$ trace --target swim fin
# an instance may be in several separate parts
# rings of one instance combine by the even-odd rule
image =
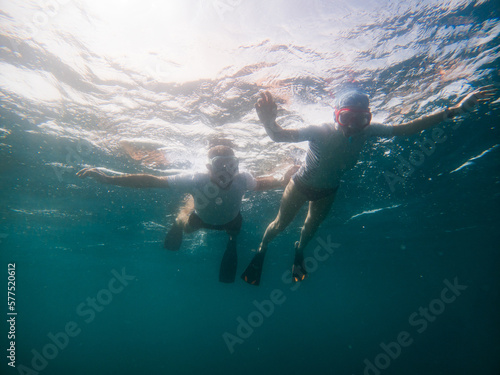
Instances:
[[[226,249],[221,262],[219,276],[219,281],[225,283],[233,283],[235,279],[237,268],[237,254],[236,239],[232,239],[228,241]]]
[[[295,256],[294,263],[292,267],[292,278],[294,282],[298,282],[302,281],[306,279],[308,275],[305,267],[303,254],[302,250],[301,252],[297,251],[300,242],[296,242],[295,245]]]
[[[252,285],[259,285],[260,283],[261,276],[263,264],[264,263],[265,251],[259,251],[254,257],[244,272],[241,277],[244,281]]]
[[[174,223],[171,228],[167,234],[165,239],[164,242],[164,248],[168,250],[176,251],[180,249],[182,243],[183,235],[183,228],[175,223]]]

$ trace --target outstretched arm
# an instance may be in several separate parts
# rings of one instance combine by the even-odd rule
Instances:
[[[300,167],[298,165],[294,165],[290,167],[283,177],[283,178],[279,180],[273,177],[260,177],[256,178],[257,184],[254,190],[259,191],[269,190],[284,187],[286,186],[291,178],[297,171]]]
[[[271,94],[267,91],[260,93],[261,97],[255,105],[259,119],[261,120],[267,133],[272,140],[276,142],[299,142],[299,134],[298,130],[289,130],[281,128],[276,122],[277,110],[277,106],[273,99]]]
[[[428,116],[424,116],[409,122],[393,126],[393,136],[406,136],[416,134],[424,130],[434,126],[446,120],[470,111],[479,102],[484,102],[490,100],[494,95],[495,97],[496,90],[492,84],[481,88],[469,94],[456,105],[437,112]]]
[[[107,175],[98,169],[96,168],[86,168],[77,172],[77,176],[81,178],[91,177],[102,183],[110,184],[119,186],[137,188],[168,188],[168,177],[160,177],[144,174],[128,174],[116,176],[111,176]]]

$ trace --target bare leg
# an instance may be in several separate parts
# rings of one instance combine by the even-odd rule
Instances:
[[[301,235],[300,240],[298,247],[299,251],[303,251],[312,238],[322,222],[324,221],[328,214],[330,210],[335,198],[335,194],[316,201],[310,201],[309,206],[308,214],[305,221],[304,225],[301,231]]]
[[[190,195],[185,199],[184,204],[181,208],[177,217],[174,225],[180,226],[186,233],[190,233],[196,230],[188,224],[189,218],[191,214],[194,210],[194,197]]]
[[[166,249],[175,251],[179,249],[182,243],[182,236],[183,232],[189,233],[199,228],[193,228],[188,224],[189,218],[194,209],[194,198],[190,195],[185,199],[184,204],[181,208],[179,213],[174,223],[167,234],[164,242],[164,246]]]
[[[273,222],[270,223],[266,230],[259,248],[259,252],[266,251],[269,243],[281,232],[289,225],[296,215],[299,210],[307,200],[304,194],[299,191],[292,180],[290,180],[283,194],[278,215]]]
[[[259,248],[259,250],[255,255],[249,265],[243,273],[241,277],[244,281],[252,285],[259,285],[261,277],[263,265],[268,243],[287,227],[294,218],[298,211],[307,200],[305,196],[296,188],[293,180],[290,180],[283,194],[279,212],[276,218],[267,228]]]
[[[300,241],[296,243],[295,250],[295,258],[292,270],[293,279],[295,282],[304,280],[307,276],[307,272],[304,263],[304,257],[303,253],[305,248],[310,241],[321,224],[327,216],[333,203],[335,198],[335,194],[333,194],[317,201],[311,201],[309,204],[309,208],[307,217],[301,232],[301,236]]]

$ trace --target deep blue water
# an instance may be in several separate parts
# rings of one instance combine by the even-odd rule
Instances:
[[[1,374],[290,374],[471,374],[500,375],[500,212],[500,110],[497,103],[485,104],[466,116],[439,125],[442,141],[427,155],[419,153],[418,142],[433,138],[431,129],[411,138],[371,142],[365,146],[358,165],[344,176],[333,210],[309,246],[310,256],[321,241],[334,244],[328,257],[311,263],[310,277],[301,284],[290,285],[285,276],[293,261],[293,244],[298,238],[306,210],[270,246],[260,287],[253,287],[238,279],[234,284],[218,283],[218,271],[227,236],[217,232],[202,232],[186,237],[179,253],[163,250],[163,239],[184,197],[172,191],[126,189],[78,179],[74,174],[83,166],[100,166],[124,172],[161,174],[165,171],[132,159],[117,146],[120,138],[162,143],[169,157],[182,145],[190,152],[206,152],[205,127],[232,136],[225,123],[237,123],[243,139],[235,150],[241,157],[256,158],[245,163],[252,173],[260,174],[276,160],[294,159],[294,149],[272,144],[269,152],[260,142],[263,135],[251,127],[255,94],[267,85],[260,83],[266,69],[250,64],[261,59],[261,45],[252,45],[253,59],[246,68],[257,76],[226,82],[224,77],[147,86],[137,81],[128,86],[119,80],[89,80],[87,89],[63,59],[2,33],[3,43],[19,46],[20,56],[13,57],[3,50],[2,66],[16,66],[42,75],[42,70],[52,71],[61,87],[67,82],[91,97],[86,104],[64,98],[61,111],[16,91],[3,75],[0,117],[2,132],[0,175],[1,197],[0,252],[4,291],[9,263],[15,263],[16,290],[15,369],[8,367],[9,323],[3,324]],[[354,27],[347,39],[375,29],[406,35],[399,27],[421,17],[418,47],[428,51],[441,37],[462,52],[444,52],[431,63],[420,55],[395,61],[367,73],[352,71],[372,95],[372,110],[383,112],[390,123],[416,117],[451,103],[474,87],[498,83],[498,3],[487,1],[450,5],[449,12],[418,8],[387,21]],[[281,117],[288,124],[307,122],[308,106],[330,101],[329,84],[344,81],[337,69],[323,75],[306,70],[287,76],[294,66],[286,66],[275,81],[282,93],[292,86],[291,102]],[[267,226],[277,213],[282,190],[247,193],[242,210],[244,225],[238,240],[238,275],[247,265]],[[133,110],[114,115],[104,99],[116,97],[114,86],[136,100],[146,86],[156,104],[170,105],[161,98],[167,92],[185,98],[195,106],[180,105],[157,116],[170,121],[179,113],[176,124],[187,134],[163,133],[164,128],[153,122],[143,128],[136,124],[153,118],[154,110],[137,109],[139,121],[127,131],[112,121],[134,121]],[[385,177],[413,157],[421,160],[401,181],[391,185]],[[391,48],[380,43],[367,48],[357,59],[367,64]],[[241,99],[217,94],[223,88],[228,88],[239,88]],[[431,93],[437,100],[423,110],[415,106]],[[412,100],[409,108],[388,105],[390,99]],[[461,83],[454,87],[439,69],[455,74]],[[492,38],[479,45],[473,39],[484,30]],[[469,62],[470,76],[461,75],[460,60]],[[194,167],[174,159],[169,168]],[[298,48],[278,59],[283,63],[297,54]],[[436,87],[421,97],[411,97],[435,83]],[[453,30],[471,22],[473,26],[455,34]],[[491,56],[482,63],[476,62],[482,53]],[[435,31],[441,23],[449,25],[440,32]],[[4,298],[4,322],[9,318]],[[196,112],[202,104],[213,109]],[[222,115],[215,107],[230,108]],[[393,94],[403,84],[405,93]],[[128,71],[112,65],[120,73]]]

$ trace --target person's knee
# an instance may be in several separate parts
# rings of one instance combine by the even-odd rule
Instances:
[[[282,232],[288,225],[289,224],[278,218],[276,220],[272,222],[273,229],[278,232]]]

